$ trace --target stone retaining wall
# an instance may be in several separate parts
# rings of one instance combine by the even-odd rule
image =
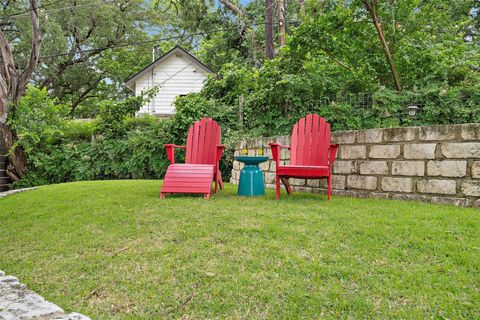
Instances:
[[[333,186],[333,194],[360,197],[371,197],[387,199],[415,200],[428,202],[480,207],[480,124],[413,127],[386,129],[373,129],[354,131],[341,131],[332,133],[332,142],[340,144],[334,165]],[[235,148],[235,155],[240,155],[245,149],[249,155],[265,154],[269,156],[270,160],[260,165],[264,171],[266,187],[274,189],[275,177],[275,162],[271,160],[271,151],[268,145],[270,141],[290,145],[290,136],[280,137],[251,139],[237,141]],[[308,192],[325,193],[326,180],[297,179],[291,178],[290,182],[294,190]],[[234,160],[231,182],[237,184],[242,164]],[[289,151],[284,149],[281,153],[281,160],[284,164],[289,162]]]

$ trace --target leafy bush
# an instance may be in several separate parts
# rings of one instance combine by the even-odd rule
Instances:
[[[137,97],[131,97],[125,100],[119,101],[106,100],[101,102],[95,128],[95,133],[110,136],[117,136],[125,133],[125,119],[130,116],[130,117],[134,116],[135,112],[139,110],[144,101],[143,96],[139,96]]]
[[[64,105],[58,104],[56,100],[50,98],[46,89],[39,89],[33,86],[29,85],[24,96],[20,98],[18,105],[13,116],[9,120],[10,125],[15,129],[19,137],[17,143],[23,147],[26,153],[32,153],[37,149],[56,140],[62,136],[68,113],[68,109]]]
[[[85,120],[71,120],[65,122],[63,134],[63,141],[90,141],[95,130],[96,125],[95,121]]]
[[[19,105],[17,116],[12,122],[21,135],[19,142],[25,149],[29,168],[27,176],[20,181],[15,183],[15,187],[19,187],[71,181],[106,179],[134,179],[162,178],[168,165],[163,145],[167,140],[167,122],[152,117],[132,118],[131,116],[141,104],[141,98],[133,98],[118,102],[104,101],[100,107],[101,112],[94,121],[67,121],[61,106],[57,105],[55,100],[49,98],[45,90],[41,90],[30,87]]]

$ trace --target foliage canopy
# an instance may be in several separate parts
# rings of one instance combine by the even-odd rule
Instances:
[[[286,1],[287,42],[282,48],[277,48],[274,59],[266,60],[263,55],[263,1],[252,1],[243,6],[233,1],[239,12],[234,12],[225,5],[228,1],[155,1],[150,8],[141,1],[96,4],[92,13],[90,5],[82,0],[67,7],[54,3],[43,12],[45,37],[42,54],[44,58],[33,82],[47,90],[30,87],[10,121],[21,134],[18,144],[27,149],[32,179],[41,183],[91,179],[122,178],[161,178],[167,165],[162,144],[166,142],[183,143],[190,124],[204,116],[210,116],[221,124],[225,143],[230,145],[239,137],[287,135],[293,123],[307,113],[319,113],[333,123],[334,130],[473,122],[480,122],[480,80],[479,3],[473,0],[319,1],[307,1],[304,7],[297,1]],[[208,80],[200,93],[191,94],[176,101],[176,113],[170,121],[150,118],[132,119],[143,98],[132,98],[122,82],[149,62],[153,45],[158,54],[171,48],[176,43],[182,44],[218,73]],[[28,28],[12,18],[1,26],[11,38],[18,60],[25,58],[28,39],[17,34],[28,34]],[[365,3],[373,3],[401,85],[401,92],[396,88],[388,62]],[[221,167],[228,178],[232,153],[228,151]],[[1,14],[7,17],[20,8],[17,3],[5,7]],[[66,121],[72,116],[97,118],[91,123]],[[408,116],[407,108],[410,104],[420,107],[417,117]]]

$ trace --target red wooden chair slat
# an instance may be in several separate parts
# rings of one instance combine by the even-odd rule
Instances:
[[[205,163],[209,163],[209,151],[211,146],[212,138],[211,134],[212,130],[212,121],[211,119],[207,119],[205,125],[205,130],[204,134],[205,136],[203,148],[201,149],[202,157],[202,162]]]
[[[312,140],[311,145],[311,149],[309,165],[314,165],[316,162],[317,152],[318,146],[318,142],[314,140]],[[313,126],[312,127],[312,134],[318,134],[319,130],[319,116],[316,114],[315,113],[312,117]]]
[[[317,148],[319,148],[317,153],[318,155],[318,159],[315,163],[319,165],[324,165],[328,164],[327,157],[328,152],[328,148],[324,147],[330,144],[330,140],[328,136],[328,144],[327,143],[326,138],[327,131],[330,132],[329,125],[327,126],[325,119],[321,118],[320,121],[319,125],[318,140],[318,144]]]
[[[323,178],[327,179],[328,185],[328,200],[331,196],[331,186],[332,168],[338,146],[330,144],[331,133],[330,132],[330,126],[325,119],[315,114],[310,114],[305,117],[300,119],[293,127],[290,146],[283,146],[277,143],[271,143],[272,152],[272,156],[276,164],[276,195],[278,200],[280,197],[280,180],[284,183],[289,195],[293,191],[288,183],[288,178],[294,177],[301,178]],[[290,165],[281,165],[280,158],[281,148],[290,148]]]
[[[167,169],[160,195],[162,199],[169,193],[197,193],[204,194],[205,198],[209,198],[211,194],[211,182],[215,181],[215,193],[219,184],[223,189],[223,183],[219,169],[219,163],[223,150],[224,146],[220,145],[221,135],[221,130],[217,122],[209,118],[203,118],[196,122],[189,128],[186,146],[178,146],[171,144],[166,144],[167,155],[171,163]],[[176,164],[174,160],[174,148],[181,148],[186,149],[185,164]]]
[[[311,163],[310,160],[311,151],[312,139],[311,140],[312,134],[312,115],[308,115],[306,118],[305,137],[304,144],[305,142],[304,151],[304,159],[303,164],[308,165]]]
[[[211,148],[216,145],[220,145],[220,135],[221,137],[220,127],[218,126],[211,125],[210,128],[209,137],[210,135],[209,144],[209,148]],[[215,157],[216,157],[215,153],[209,152],[207,152],[207,160],[209,163],[215,161]]]
[[[324,146],[328,146],[330,144],[331,138],[331,133],[330,124],[325,121],[325,125],[324,140],[323,144]],[[327,164],[329,163],[329,152],[327,148],[325,150],[324,148],[322,163]]]
[[[210,125],[207,134],[209,138],[207,139],[207,143],[205,152],[205,156],[206,162],[210,162],[214,160],[215,154],[210,152],[207,152],[207,149],[210,149],[212,145],[216,145],[217,144],[216,139],[216,127],[212,125]]]
[[[211,133],[212,121],[208,121],[208,119],[205,124],[206,128],[205,129],[205,137],[204,144],[202,152],[202,160],[204,163],[208,163],[209,161],[209,156],[208,158],[209,151],[211,147],[211,143],[212,139]]]
[[[195,124],[194,122],[193,135],[192,154],[192,159],[191,163],[198,163],[198,149],[200,134],[199,127],[200,123],[197,121]]]
[[[297,145],[296,149],[297,153],[296,162],[290,164],[299,164],[299,165],[303,164],[304,159],[304,155],[305,139],[306,138],[305,133],[305,118],[302,118],[298,123],[298,134],[297,141],[295,141]]]
[[[296,150],[297,145],[296,144],[292,145],[291,143],[290,152],[290,163],[295,163],[297,158],[297,148]],[[293,141],[297,141],[298,133],[298,124],[299,123],[295,124],[292,130],[292,134],[291,139]]]
[[[191,161],[192,157],[192,153],[193,137],[193,127],[192,125],[189,129],[189,131],[187,137],[186,149],[185,162],[188,163]]]

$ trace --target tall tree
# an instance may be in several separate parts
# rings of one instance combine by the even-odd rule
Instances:
[[[46,34],[42,48],[42,63],[36,73],[39,86],[48,88],[49,92],[65,104],[70,105],[72,115],[78,114],[77,109],[83,112],[88,107],[95,104],[95,100],[121,97],[125,97],[127,92],[121,88],[124,80],[147,64],[150,59],[151,43],[141,44],[142,41],[147,41],[153,38],[146,33],[154,24],[159,30],[155,36],[160,38],[164,36],[162,22],[155,18],[150,9],[140,0],[121,0],[113,2],[94,2],[86,0],[74,0],[66,6],[63,2],[49,7],[50,12],[44,26]],[[130,46],[129,43],[139,43]]]
[[[267,59],[273,59],[274,55],[274,39],[273,16],[273,0],[265,0],[265,52]]]
[[[30,52],[28,59],[22,71],[18,69],[15,63],[11,42],[12,40],[9,41],[2,29],[0,29],[0,134],[4,140],[5,146],[10,150],[9,155],[9,164],[7,174],[14,180],[18,180],[26,174],[26,162],[23,149],[14,145],[18,138],[16,132],[9,126],[8,121],[9,114],[13,113],[15,109],[20,97],[24,94],[26,86],[29,81],[32,74],[37,66],[40,52],[41,40],[41,34],[37,0],[29,0],[29,11],[32,27],[31,31]]]

